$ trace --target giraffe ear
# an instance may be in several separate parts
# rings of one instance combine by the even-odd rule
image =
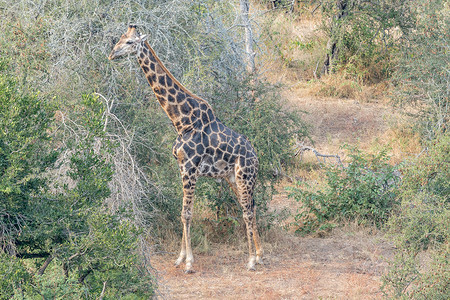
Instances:
[[[139,38],[140,41],[143,41],[147,40],[147,36],[145,33],[143,36],[142,34]]]
[[[129,26],[127,32],[127,34],[129,34],[135,31],[136,29],[136,25],[132,24],[130,25]]]

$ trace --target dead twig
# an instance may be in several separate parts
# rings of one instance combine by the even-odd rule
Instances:
[[[48,256],[44,263],[38,271],[37,275],[43,275],[46,269],[50,263],[53,259],[53,256],[51,255],[49,256]]]
[[[297,143],[296,147],[293,149],[297,152],[293,155],[296,156],[300,155],[300,159],[303,159],[303,155],[305,151],[309,151],[313,152],[317,159],[320,165],[321,164],[325,164],[327,163],[327,159],[333,158],[335,159],[337,164],[344,168],[344,166],[339,155],[335,155],[323,154],[316,150],[316,149],[309,146],[306,146],[301,143]]]
[[[99,297],[99,300],[102,300],[103,299],[106,287],[106,283],[108,282],[104,281],[103,283],[103,287],[101,293]]]

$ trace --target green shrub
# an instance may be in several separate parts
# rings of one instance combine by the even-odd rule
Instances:
[[[108,282],[103,296],[113,298],[129,296],[145,299],[153,295],[153,280],[142,264],[142,258],[136,250],[141,232],[130,220],[128,207],[120,207],[114,212],[104,204],[111,193],[109,186],[113,173],[113,166],[105,157],[115,146],[106,138],[102,121],[104,109],[98,98],[84,95],[77,109],[83,112],[83,118],[72,120],[65,119],[66,127],[59,123],[64,130],[57,131],[54,120],[55,110],[45,99],[21,91],[22,86],[7,71],[6,64],[0,62],[0,231],[0,299],[23,298],[96,298],[102,293],[103,283]],[[50,263],[45,269],[45,260]],[[37,273],[42,268],[42,274]]]
[[[449,243],[450,232],[448,226],[450,222],[450,211],[449,207],[450,191],[450,164],[450,136],[442,135],[430,142],[426,152],[408,162],[402,170],[403,178],[399,191],[399,196],[401,200],[401,204],[388,222],[390,235],[396,245],[396,255],[390,262],[389,270],[383,278],[383,288],[386,294],[409,299],[447,299],[450,294],[448,282],[450,282]],[[422,256],[429,257],[428,263],[420,260]]]
[[[22,288],[28,284],[32,277],[22,260],[0,251],[0,299],[10,299],[12,295],[21,291]]]
[[[23,93],[14,79],[6,71],[8,65],[1,59],[0,64],[0,200],[0,229],[2,233],[0,240],[2,249],[12,254],[16,251],[15,247],[16,241],[19,237],[26,240],[24,236],[24,229],[34,221],[30,216],[34,215],[36,196],[47,189],[48,185],[47,179],[42,175],[48,168],[52,168],[58,153],[52,149],[52,145],[50,132],[53,119],[53,109],[47,102],[36,95]]]
[[[339,165],[325,167],[325,184],[322,190],[314,191],[305,183],[298,183],[297,186],[289,189],[289,196],[301,203],[301,211],[295,217],[294,226],[299,227],[298,232],[311,232],[333,226],[330,222],[340,222],[346,220],[356,220],[362,223],[367,223],[381,226],[388,218],[395,203],[396,188],[399,178],[396,173],[396,168],[388,163],[389,157],[384,149],[374,155],[366,155],[355,147],[345,146],[350,152],[349,156],[351,160],[347,167]]]
[[[408,106],[414,106],[413,110],[405,110],[414,116],[424,137],[431,140],[442,131],[448,131],[449,113],[449,101],[450,91],[449,87],[450,75],[448,71],[449,65],[449,51],[448,47],[450,16],[450,8],[447,1],[435,0],[419,0],[414,2],[414,11],[417,20],[414,31],[409,34],[407,43],[403,43],[399,55],[399,61],[392,81],[394,85],[394,99],[397,104]]]
[[[354,0],[327,0],[321,2],[324,14],[331,21],[325,25],[325,30],[330,38],[328,46],[329,55],[336,60],[333,64],[361,82],[376,82],[390,77],[394,70],[396,54],[401,44],[401,39],[405,37],[414,24],[414,18],[411,12],[411,5],[409,1],[397,0],[366,1]]]

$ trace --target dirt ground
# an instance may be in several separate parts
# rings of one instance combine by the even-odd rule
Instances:
[[[265,252],[264,265],[258,265],[255,272],[246,271],[246,253],[241,249],[233,249],[226,245],[217,245],[207,254],[195,254],[195,274],[184,274],[182,265],[178,269],[173,264],[178,253],[158,255],[153,256],[153,267],[159,271],[160,287],[159,298],[164,299],[380,299],[384,296],[380,290],[382,272],[386,268],[385,258],[391,256],[392,246],[382,240],[379,236],[369,235],[361,231],[352,233],[345,229],[326,238],[299,237],[285,232],[282,237],[279,232],[274,234],[279,238],[269,237],[273,244],[265,243]]]
[[[253,272],[246,270],[247,256],[246,234],[242,232],[241,241],[216,244],[210,244],[206,252],[202,246],[193,249],[195,260],[194,264],[195,274],[184,274],[184,265],[175,268],[174,262],[178,254],[177,249],[170,253],[155,254],[152,258],[152,265],[158,273],[159,287],[158,299],[332,299],[383,299],[383,294],[380,289],[381,277],[387,266],[386,260],[393,254],[393,246],[378,232],[373,228],[364,228],[351,223],[341,228],[335,229],[324,237],[302,237],[275,225],[262,237],[264,250],[264,265],[257,265],[257,270]],[[295,210],[298,205],[295,201],[287,197],[284,192],[275,196],[270,205],[271,209],[278,211],[285,209]]]

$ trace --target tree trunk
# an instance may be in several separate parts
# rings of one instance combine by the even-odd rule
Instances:
[[[322,69],[321,74],[327,74],[332,71],[332,66],[333,62],[336,58],[340,48],[337,47],[337,35],[339,34],[340,28],[339,20],[346,17],[348,14],[349,5],[348,4],[348,0],[337,0],[337,7],[339,12],[335,17],[331,25],[331,31],[330,38],[327,44],[327,52],[325,60]]]
[[[103,287],[101,293],[99,297],[99,300],[102,300],[103,299],[106,288],[106,283],[108,282],[104,281],[103,283]]]
[[[241,20],[242,18],[243,25],[245,28],[245,46],[247,58],[247,69],[250,74],[251,74],[255,73],[256,69],[255,64],[255,59],[254,61],[255,54],[253,50],[253,36],[251,27],[249,19],[249,0],[240,0]]]
[[[78,277],[78,282],[81,283],[83,283],[85,279],[92,271],[92,269],[87,269],[89,270],[79,272],[81,273],[81,274],[79,278]]]

